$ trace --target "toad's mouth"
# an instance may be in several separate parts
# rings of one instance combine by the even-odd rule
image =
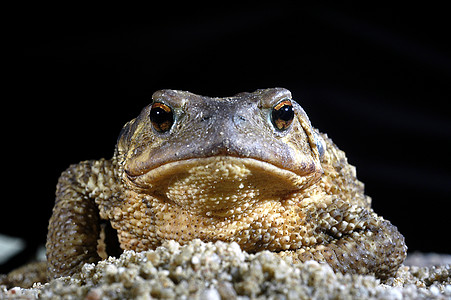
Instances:
[[[146,194],[150,194],[163,201],[177,204],[183,208],[193,212],[218,214],[238,207],[242,208],[249,206],[258,201],[273,200],[281,200],[289,195],[300,191],[313,183],[318,179],[320,174],[316,172],[303,175],[299,175],[291,171],[283,169],[272,164],[251,158],[243,158],[227,156],[217,156],[204,158],[194,158],[167,163],[138,176],[127,176],[129,182],[139,188]]]

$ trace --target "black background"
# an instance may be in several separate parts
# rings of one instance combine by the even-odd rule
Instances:
[[[447,8],[431,6],[363,7],[333,5],[302,6],[261,4],[254,6],[216,4],[210,7],[179,6],[176,2],[163,6],[145,7],[40,6],[14,9],[3,40],[5,71],[3,102],[3,181],[1,233],[26,238],[28,249],[3,267],[3,271],[23,261],[45,240],[47,223],[53,206],[55,187],[59,174],[71,164],[82,160],[111,157],[118,134],[123,124],[137,115],[149,101],[152,93],[161,88],[181,89],[208,96],[230,96],[239,92],[278,86],[288,88],[309,115],[314,126],[327,133],[347,155],[372,198],[375,211],[396,225],[405,236],[410,251],[451,253],[449,245],[451,181],[451,122],[449,104],[451,89],[450,23]]]

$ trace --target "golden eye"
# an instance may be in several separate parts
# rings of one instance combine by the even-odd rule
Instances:
[[[277,129],[282,131],[288,129],[290,126],[294,118],[294,111],[293,106],[291,100],[282,100],[277,104],[273,107],[272,112],[272,116],[271,114],[273,124]]]
[[[152,106],[150,110],[149,117],[151,122],[153,126],[156,131],[162,133],[166,132],[170,130],[174,122],[174,115],[172,109],[167,105],[159,102],[155,102]]]

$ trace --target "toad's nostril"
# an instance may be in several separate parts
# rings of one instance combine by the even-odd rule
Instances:
[[[234,124],[238,126],[242,126],[242,124],[244,124],[247,120],[244,116],[240,115],[235,115],[234,117],[233,115],[233,120]]]

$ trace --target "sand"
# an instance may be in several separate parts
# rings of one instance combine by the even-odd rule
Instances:
[[[221,242],[207,243],[196,240],[182,246],[171,240],[155,250],[138,253],[126,251],[118,258],[111,257],[96,264],[86,264],[81,272],[69,277],[62,277],[45,284],[36,284],[30,289],[13,288],[8,290],[4,286],[0,291],[0,299],[78,299],[151,299],[155,298],[170,299],[451,299],[451,256],[424,255],[420,254],[410,256],[406,263],[426,264],[438,262],[439,266],[401,266],[395,277],[383,282],[372,276],[368,276],[334,273],[329,266],[312,261],[295,264],[266,250],[252,255],[242,251],[236,243],[229,244]]]

